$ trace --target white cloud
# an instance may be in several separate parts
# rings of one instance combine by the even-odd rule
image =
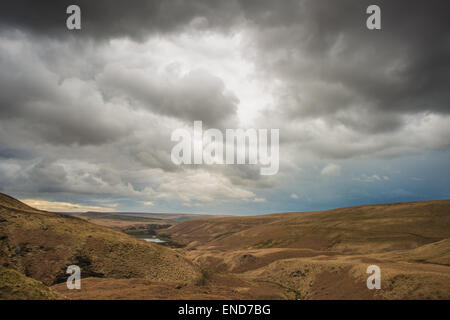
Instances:
[[[167,199],[175,198],[184,202],[188,203],[192,201],[208,202],[228,200],[251,200],[255,198],[254,193],[241,187],[234,186],[228,178],[219,173],[213,173],[199,169],[188,169],[181,173],[165,173],[161,178],[160,184],[156,191],[158,198]]]
[[[339,176],[341,172],[341,168],[339,165],[330,163],[321,170],[321,175],[328,176]]]
[[[56,212],[84,212],[88,211],[105,212],[110,212],[117,211],[113,208],[116,207],[113,205],[110,207],[91,206],[67,202],[51,201],[42,200],[36,199],[22,199],[21,201],[30,206],[37,209],[42,210]]]
[[[387,176],[382,176],[382,177],[376,174],[369,175],[365,174],[360,175],[362,176],[353,179],[353,180],[365,182],[371,182],[383,181],[388,181],[391,179]]]

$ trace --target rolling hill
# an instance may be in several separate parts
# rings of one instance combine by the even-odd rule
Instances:
[[[259,281],[276,284],[286,289],[287,298],[319,299],[450,299],[450,200],[349,207],[317,212],[275,214],[258,216],[192,220],[159,231],[186,245],[185,250],[188,257],[210,272],[228,273],[250,281]],[[383,290],[368,290],[365,282],[367,278],[366,269],[371,263],[381,267],[383,278]]]
[[[402,249],[412,249],[430,243],[450,238],[450,200],[437,201],[361,206],[315,212],[275,214],[259,216],[206,219],[198,219],[182,223],[163,231],[194,248],[205,246],[221,249],[282,248],[298,248],[349,253],[364,253],[381,252]]]
[[[84,218],[36,210],[7,195],[0,194],[0,299],[420,299],[450,299],[450,200],[362,206],[315,212],[286,213],[243,217],[205,217],[177,223],[154,232],[185,246],[174,249],[136,239],[120,231],[112,221],[128,224],[150,223],[146,221],[112,219],[108,216],[94,217],[93,221],[109,223],[111,228],[91,223]],[[67,278],[66,267],[73,263],[82,268],[82,290],[68,290],[65,282]],[[381,268],[381,290],[369,290],[366,285],[367,275],[366,270],[372,264]]]

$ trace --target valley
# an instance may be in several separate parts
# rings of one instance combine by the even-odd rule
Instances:
[[[361,206],[314,212],[285,213],[242,217],[230,216],[159,217],[150,215],[95,213],[69,215],[41,211],[30,207],[6,195],[0,194],[0,299],[280,299],[450,299],[450,200]],[[65,268],[72,264],[78,264],[82,271],[82,290],[67,290]],[[381,290],[369,290],[366,285],[367,276],[366,270],[372,264],[381,268]],[[137,238],[143,235],[161,239],[167,243],[150,243]]]

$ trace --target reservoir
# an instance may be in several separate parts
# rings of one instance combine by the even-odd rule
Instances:
[[[163,243],[166,241],[156,238],[141,238],[141,239],[146,241],[149,242],[159,243]]]

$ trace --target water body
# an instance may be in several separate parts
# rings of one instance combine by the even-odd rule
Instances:
[[[166,241],[156,238],[141,238],[141,239],[146,241],[149,242],[162,243],[166,242]]]

